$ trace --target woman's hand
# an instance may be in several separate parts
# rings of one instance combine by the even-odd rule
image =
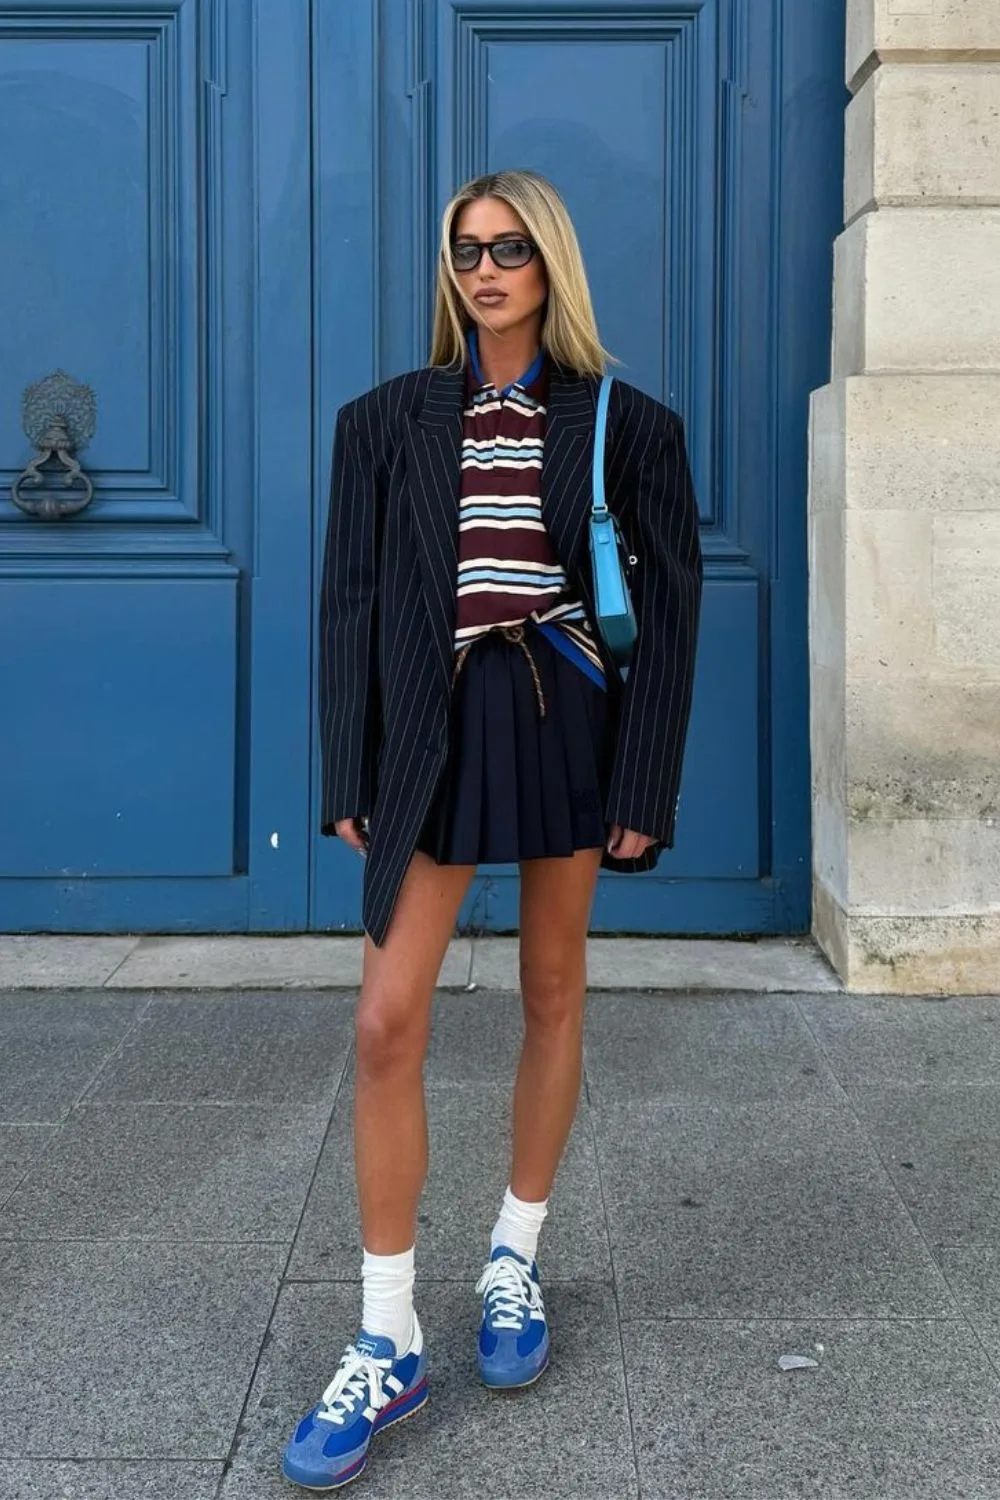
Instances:
[[[631,859],[639,857],[650,847],[657,842],[656,838],[628,829],[623,829],[621,825],[614,824],[611,829],[607,848],[609,853],[620,859]]]
[[[343,840],[358,853],[365,855],[368,851],[368,835],[365,819],[355,817],[336,821],[334,825],[336,835]]]

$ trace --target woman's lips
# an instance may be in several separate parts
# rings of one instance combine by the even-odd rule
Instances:
[[[497,291],[481,291],[474,294],[474,300],[488,306],[496,306],[506,300],[508,294]]]

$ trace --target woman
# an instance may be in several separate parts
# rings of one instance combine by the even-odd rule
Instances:
[[[431,367],[391,380],[344,407],[338,415],[321,604],[321,731],[324,760],[322,828],[367,857],[363,896],[364,970],[356,1021],[355,1151],[363,1238],[363,1324],[318,1404],[300,1421],[285,1450],[283,1473],[305,1487],[334,1488],[361,1474],[373,1433],[417,1410],[427,1399],[426,1355],[413,1301],[415,1219],[428,1163],[422,1073],[434,986],[463,899],[479,862],[520,863],[520,974],[526,1032],[513,1095],[513,1165],[477,1293],[483,1297],[478,1363],[481,1380],[495,1389],[528,1385],[546,1369],[550,1344],[535,1252],[548,1198],[576,1110],[581,1079],[586,935],[598,869],[649,870],[672,839],[690,700],[702,574],[696,510],[679,417],[625,382],[613,383],[606,460],[608,498],[638,559],[631,582],[639,638],[624,682],[596,628],[588,542],[596,389],[605,365],[575,231],[555,188],[532,172],[503,172],[466,184],[443,213]]]

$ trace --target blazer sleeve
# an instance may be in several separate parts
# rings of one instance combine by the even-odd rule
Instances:
[[[331,487],[320,595],[320,715],[322,766],[321,832],[334,835],[334,824],[342,818],[370,816],[372,810],[376,740],[380,718],[377,670],[377,549],[380,530],[376,468],[371,448],[362,432],[354,402],[338,413],[331,471]]]
[[[629,487],[634,495],[630,532],[638,560],[631,587],[638,632],[632,663],[623,689],[616,750],[606,811],[609,821],[650,836],[669,848],[673,843],[682,761],[690,713],[703,574],[698,515],[681,418],[659,403],[650,403],[642,417],[645,432],[628,434],[635,461]]]

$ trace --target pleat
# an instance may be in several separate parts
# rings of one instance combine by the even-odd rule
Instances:
[[[417,845],[442,864],[514,863],[522,859],[570,856],[575,849],[602,846],[608,837],[603,812],[609,782],[613,744],[606,693],[530,625],[524,637],[539,674],[547,711],[541,717],[531,668],[519,644],[493,631],[479,638],[466,655],[453,692],[448,760]]]

